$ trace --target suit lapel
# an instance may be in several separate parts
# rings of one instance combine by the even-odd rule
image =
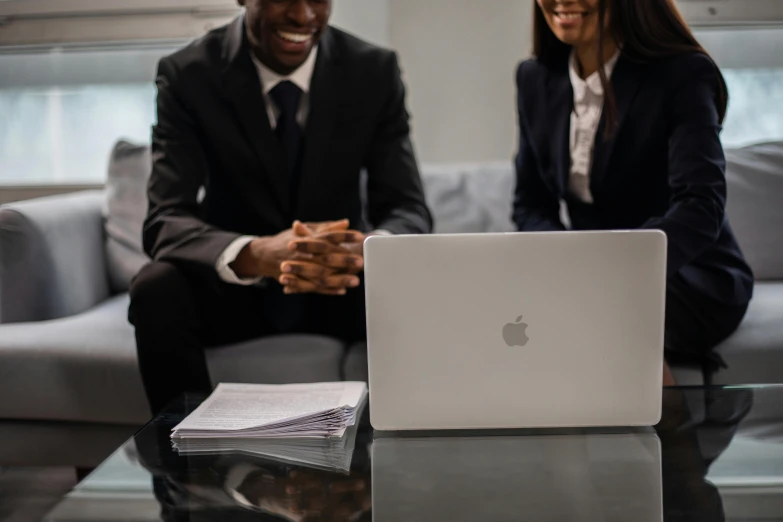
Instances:
[[[596,136],[594,147],[593,165],[591,173],[591,188],[593,193],[606,176],[608,166],[615,148],[616,141],[642,82],[642,69],[640,65],[621,56],[618,61],[612,74],[611,81],[614,91],[617,107],[617,128],[608,139],[604,136],[606,125],[606,113],[602,116]]]
[[[243,17],[239,17],[232,25],[227,36],[224,56],[228,63],[222,74],[223,86],[252,148],[264,167],[273,191],[284,215],[290,216],[290,191],[287,172],[282,150],[270,124],[261,84],[256,68],[251,59],[250,50],[245,34]]]
[[[303,168],[296,201],[300,203],[300,208],[310,193],[310,187],[318,184],[322,169],[324,156],[327,150],[336,118],[338,97],[341,87],[340,82],[342,78],[338,55],[334,47],[330,29],[327,29],[319,44],[318,55],[311,82],[309,102],[309,112],[305,131],[304,156]]]
[[[541,98],[547,100],[547,104],[540,104],[540,110],[547,111],[539,121],[551,123],[541,127],[541,133],[537,138],[540,158],[550,158],[550,172],[547,176],[555,183],[558,195],[562,196],[565,192],[571,163],[570,158],[570,120],[573,109],[573,91],[568,74],[567,61],[564,66],[559,66],[550,70]]]

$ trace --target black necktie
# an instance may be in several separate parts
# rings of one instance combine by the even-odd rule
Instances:
[[[276,134],[284,151],[289,178],[292,202],[295,201],[301,175],[302,163],[302,130],[297,120],[303,91],[290,81],[282,81],[270,91],[270,96],[280,112],[277,122]]]

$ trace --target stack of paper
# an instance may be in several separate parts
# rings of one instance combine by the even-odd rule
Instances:
[[[271,461],[331,471],[349,473],[355,446],[357,426],[355,425],[348,429],[343,437],[335,438],[290,438],[280,439],[262,438],[244,439],[240,438],[198,439],[174,439],[173,446],[180,455],[217,455],[236,454],[262,458]]]
[[[182,440],[247,438],[260,439],[320,438],[342,437],[348,428],[356,423],[357,414],[368,396],[366,383],[350,382],[337,383],[281,385],[220,384],[209,398],[181,423],[172,430],[172,439],[176,441]]]

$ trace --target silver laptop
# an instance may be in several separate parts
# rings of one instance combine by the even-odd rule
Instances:
[[[650,426],[659,422],[661,411],[666,265],[666,236],[658,231],[583,232],[371,237],[365,245],[370,408],[372,426],[380,430],[399,430],[623,426]]]
[[[372,447],[372,508],[375,522],[417,521],[482,522],[525,520],[540,522],[600,521],[605,522],[662,522],[663,512],[661,443],[654,432],[633,434],[595,434],[544,436],[401,438],[381,438],[374,441]]]

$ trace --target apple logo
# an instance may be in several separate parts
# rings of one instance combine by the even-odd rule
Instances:
[[[504,340],[509,347],[513,347],[517,346],[522,347],[526,346],[530,339],[529,338],[526,333],[526,329],[528,328],[528,324],[522,322],[523,316],[520,316],[515,323],[510,323],[505,325],[502,332]]]

